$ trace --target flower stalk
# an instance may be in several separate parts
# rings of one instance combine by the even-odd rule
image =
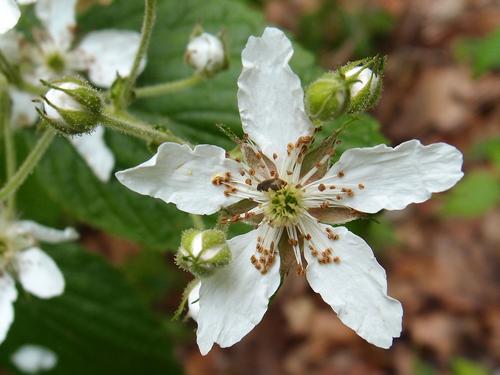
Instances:
[[[6,170],[6,181],[9,181],[14,175],[16,168],[16,152],[12,129],[10,122],[11,112],[11,107],[9,94],[7,88],[7,81],[4,76],[0,76],[0,125],[3,129],[4,144],[5,148]],[[7,201],[5,215],[8,219],[12,217],[15,211],[15,194],[12,194]]]
[[[141,32],[141,37],[140,44],[135,57],[130,73],[125,81],[121,92],[120,103],[121,108],[125,108],[129,103],[132,91],[134,87],[140,71],[140,64],[147,52],[156,16],[156,0],[145,0],[145,6],[144,17]]]
[[[135,137],[144,140],[150,145],[157,146],[165,142],[172,142],[182,144],[187,142],[176,136],[168,129],[158,129],[149,124],[142,122],[127,114],[119,113],[113,113],[109,111],[105,111],[100,118],[99,122],[103,125],[109,128],[127,135]]]
[[[190,77],[174,81],[162,83],[154,85],[142,87],[135,89],[135,94],[137,98],[142,98],[160,96],[177,92],[188,88],[196,85],[204,81],[205,77],[203,75],[196,73]]]
[[[9,179],[4,187],[0,191],[0,201],[4,201],[13,195],[20,187],[34,169],[45,153],[52,142],[56,134],[56,131],[50,127],[48,127],[32,150],[15,174]]]

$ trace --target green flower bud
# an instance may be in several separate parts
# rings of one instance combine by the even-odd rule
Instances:
[[[103,107],[103,102],[100,93],[85,82],[75,78],[69,78],[62,80],[50,83],[42,82],[50,88],[43,98],[44,103],[43,108],[43,112],[39,111],[40,115],[52,126],[62,133],[69,135],[87,133],[93,130],[97,126]]]
[[[207,76],[211,76],[222,70],[228,69],[229,61],[225,39],[222,33],[216,36],[212,34],[204,32],[200,26],[197,26],[193,32],[190,41],[186,47],[185,58],[186,63],[192,66],[198,72],[206,75]]]
[[[338,72],[329,72],[324,74],[310,85],[306,91],[305,98],[306,108],[311,119],[316,122],[321,122],[330,120],[340,115],[344,110],[346,104],[345,100],[346,96],[346,86],[344,81]]]
[[[203,231],[195,229],[189,229],[182,234],[181,245],[176,256],[176,262],[182,268],[198,276],[206,276],[212,274],[217,268],[227,265],[231,259],[231,253],[227,244],[224,232],[212,229]]]

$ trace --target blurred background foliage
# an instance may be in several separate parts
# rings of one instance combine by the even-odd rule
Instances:
[[[81,244],[55,246],[48,250],[67,276],[67,294],[55,300],[40,301],[22,293],[16,305],[16,320],[5,344],[0,347],[1,373],[18,373],[8,358],[22,343],[43,344],[57,353],[60,363],[50,374],[135,374],[139,373],[238,374],[436,374],[475,375],[492,373],[500,361],[500,295],[498,272],[500,268],[500,127],[500,4],[494,0],[203,0],[159,0],[157,21],[145,71],[140,78],[139,86],[188,76],[192,72],[183,62],[183,52],[193,26],[200,22],[209,32],[227,31],[232,68],[199,86],[174,95],[137,102],[131,110],[159,126],[165,126],[194,143],[213,143],[229,148],[233,145],[214,126],[221,123],[242,134],[236,104],[236,80],[241,68],[240,53],[249,35],[259,35],[267,23],[286,29],[296,42],[292,65],[306,86],[324,71],[349,61],[379,53],[388,55],[382,100],[372,113],[357,117],[342,135],[338,151],[382,143],[396,144],[415,137],[426,143],[444,141],[453,144],[464,153],[466,175],[453,191],[434,196],[432,201],[350,224],[351,229],[364,237],[388,272],[390,294],[402,301],[405,311],[403,335],[388,352],[369,345],[346,328],[305,284],[302,278],[293,276],[275,300],[263,322],[239,344],[227,350],[214,349],[206,358],[200,355],[194,343],[195,324],[170,321],[189,276],[176,269],[172,259],[182,230],[192,225],[190,217],[152,198],[135,195],[114,180],[102,185],[63,138],[57,140],[18,196],[20,215],[52,226],[75,225],[82,234]],[[81,1],[78,25],[79,36],[91,30],[111,27],[140,30],[143,2],[138,0]],[[141,142],[107,131],[106,139],[117,159],[117,170],[136,165],[152,154]],[[17,135],[19,161],[38,136],[26,129]],[[341,118],[324,127],[322,135],[328,134],[350,119]],[[29,31],[34,23],[29,14],[22,19],[22,30]],[[247,229],[240,226],[233,234]]]

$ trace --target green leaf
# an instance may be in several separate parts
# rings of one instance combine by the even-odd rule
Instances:
[[[188,216],[175,209],[175,207],[149,197],[143,197],[125,188],[114,178],[107,184],[100,183],[67,140],[61,137],[55,140],[49,151],[35,171],[35,180],[41,185],[42,193],[46,195],[74,218],[116,235],[154,249],[177,248],[179,233],[185,228],[190,226],[190,220]],[[131,139],[108,131],[108,144],[115,150],[120,149],[129,151],[125,153],[116,152],[118,169],[126,168],[122,161],[130,162],[133,158],[135,165],[150,157],[144,145],[138,143]],[[26,131],[20,134],[26,143],[28,149],[35,141],[34,133]],[[37,215],[29,210],[26,214],[33,217]]]
[[[480,364],[464,358],[458,358],[452,361],[452,375],[486,375],[491,374],[489,370]]]
[[[445,202],[441,212],[447,216],[470,217],[476,217],[485,213],[496,205],[500,200],[500,180],[491,173],[484,171],[476,171],[468,174],[458,183],[458,185],[445,196]]]
[[[500,68],[500,28],[496,28],[498,29],[482,38],[460,39],[455,46],[455,54],[458,59],[471,65],[474,74],[478,76],[492,70]]]
[[[0,348],[0,362],[7,367],[11,367],[9,358],[19,347],[27,343],[40,345],[48,348],[58,355],[58,365],[50,374],[156,374],[179,373],[180,369],[174,361],[172,354],[172,345],[159,324],[150,315],[144,306],[135,296],[120,274],[100,257],[86,252],[75,245],[65,244],[46,248],[47,253],[54,259],[65,275],[66,289],[62,297],[46,300],[41,300],[23,292],[20,286],[18,300],[15,305],[15,320],[6,341]]]
[[[197,86],[175,94],[136,102],[132,109],[135,114],[156,124],[164,125],[194,143],[209,143],[231,148],[232,144],[216,127],[216,123],[222,123],[241,135],[241,126],[236,102],[237,78],[241,70],[241,52],[249,36],[262,34],[265,24],[263,16],[242,2],[230,0],[188,0],[182,1],[167,0],[158,2],[157,23],[152,37],[146,70],[141,76],[139,85],[148,85],[188,77],[194,72],[183,63],[183,55],[191,30],[197,23],[201,23],[207,31],[216,32],[225,28],[229,43],[230,59],[230,69]],[[136,194],[119,184],[113,176],[111,183],[103,184],[98,181],[69,143],[63,139],[58,139],[49,150],[31,181],[40,185],[40,191],[72,218],[97,228],[154,249],[177,247],[181,231],[192,225],[189,217],[175,208],[158,200]],[[110,28],[139,30],[142,22],[143,2],[121,0],[107,7],[95,6],[78,20],[82,36],[91,30]],[[105,138],[117,159],[116,171],[134,166],[150,158],[152,153],[139,141],[108,131]],[[314,63],[312,56],[296,45],[292,63],[293,68],[302,77],[304,86],[322,72]],[[343,139],[346,145],[374,143],[378,125],[367,118],[359,128],[351,133],[347,130]],[[28,148],[33,144],[33,136],[25,133],[21,135]],[[36,216],[41,208],[34,206],[25,213]]]
[[[471,157],[477,160],[485,160],[491,162],[496,168],[500,169],[500,137],[493,137],[480,142],[474,145],[470,154]]]

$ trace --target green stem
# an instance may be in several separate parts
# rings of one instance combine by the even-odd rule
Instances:
[[[131,93],[137,79],[141,62],[147,52],[155,20],[156,12],[156,0],[145,0],[145,8],[143,22],[141,32],[141,37],[140,44],[135,57],[129,76],[125,81],[123,89],[121,93],[121,107],[124,108],[128,105],[131,95]]]
[[[200,230],[204,230],[205,228],[205,226],[202,218],[200,215],[190,214],[191,219],[195,228]]]
[[[16,192],[36,166],[52,142],[57,132],[51,128],[47,128],[43,134],[15,174],[9,179],[4,187],[0,191],[0,201],[3,201],[12,196]]]
[[[121,133],[141,139],[151,144],[156,145],[166,142],[173,142],[183,144],[187,142],[174,135],[167,129],[157,129],[151,125],[140,121],[128,115],[122,115],[106,111],[101,117],[99,121],[103,125]]]
[[[7,82],[2,76],[2,84],[0,90],[0,117],[1,125],[3,128],[4,143],[5,147],[6,171],[6,181],[9,181],[15,173],[16,167],[16,155],[15,144],[12,131],[11,118],[11,108],[10,97],[7,88]],[[8,199],[5,212],[7,219],[11,219],[15,212],[15,194],[12,194]]]
[[[137,98],[141,98],[159,96],[172,93],[177,92],[182,90],[193,86],[205,80],[203,76],[199,74],[195,74],[192,76],[187,78],[169,82],[148,86],[137,88],[135,89],[135,93]]]

